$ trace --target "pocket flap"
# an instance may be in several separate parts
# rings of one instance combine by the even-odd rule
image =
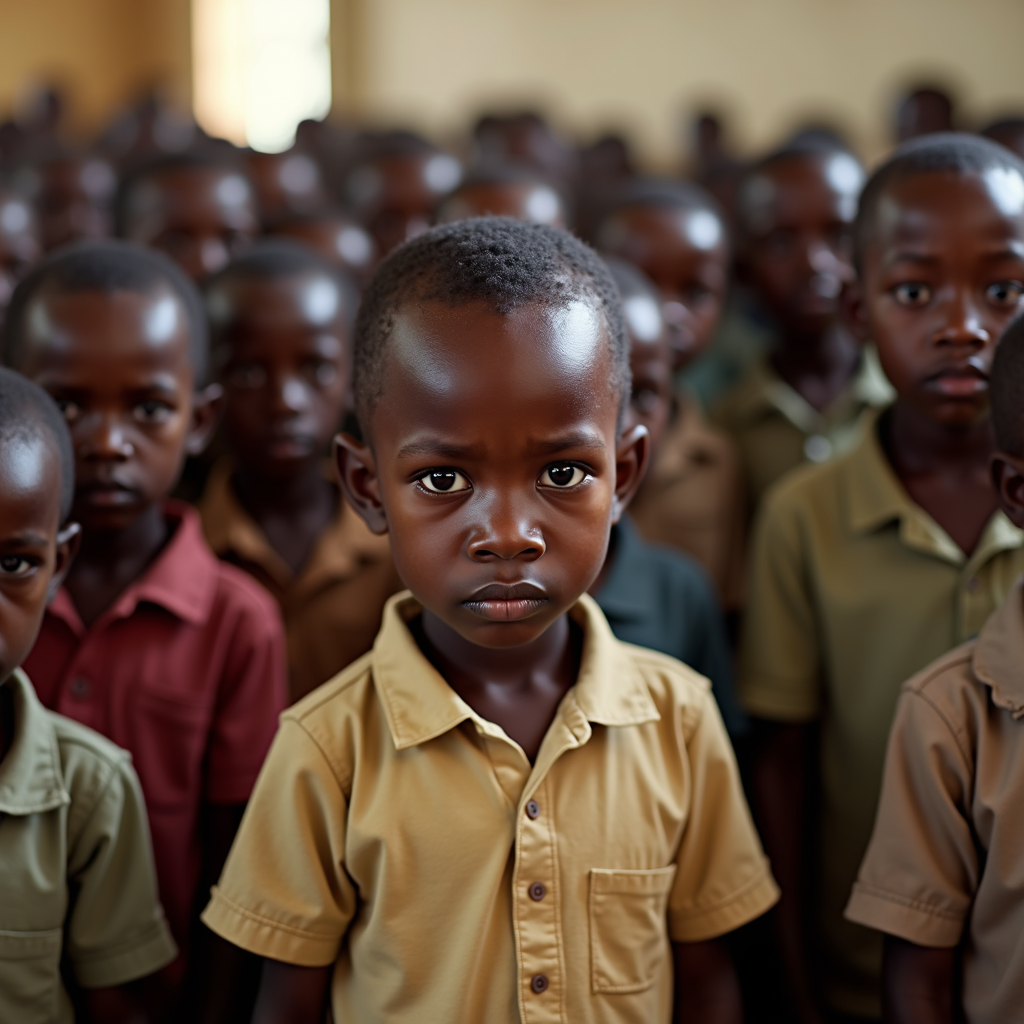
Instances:
[[[16,931],[0,930],[0,960],[28,960],[44,957],[59,956],[63,940],[63,930],[59,928],[42,931]]]
[[[677,872],[677,865],[672,865],[663,868],[627,870],[591,869],[591,891],[595,894],[646,895],[663,895],[670,891]]]

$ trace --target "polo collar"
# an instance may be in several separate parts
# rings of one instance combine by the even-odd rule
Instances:
[[[39,701],[27,677],[18,668],[4,685],[12,689],[15,720],[15,731],[12,746],[0,765],[0,812],[11,815],[22,816],[50,811],[70,803],[70,796],[64,784],[57,736],[48,714]]]
[[[423,610],[409,591],[393,596],[385,607],[382,626],[372,652],[372,674],[397,750],[420,745],[449,731],[468,719],[493,729],[493,725],[484,721],[448,684],[424,656],[408,628],[408,622]],[[585,594],[568,613],[583,628],[584,640],[579,678],[562,703],[555,718],[571,716],[574,707],[589,722],[607,726],[626,726],[660,719],[659,714],[638,671],[612,633],[597,604]]]
[[[98,621],[93,629],[113,620],[130,617],[139,605],[145,603],[157,605],[186,623],[198,625],[206,621],[215,596],[218,568],[217,560],[205,542],[198,513],[187,504],[168,500],[164,506],[164,514],[173,533],[165,546],[141,577],[127,587]],[[66,588],[62,587],[47,612],[62,620],[80,637],[87,632]]]
[[[990,617],[980,632],[972,657],[972,666],[975,676],[983,683],[991,688],[993,703],[1009,711],[1016,720],[1024,717],[1024,578],[1020,578],[1014,585],[1003,602]]]
[[[998,552],[1020,548],[1024,534],[999,510],[989,521],[976,549],[969,558],[930,515],[913,501],[899,480],[882,448],[879,436],[879,424],[884,408],[870,412],[860,439],[840,463],[841,485],[850,528],[859,535],[874,532],[894,522],[899,524],[900,539],[907,547],[942,559],[954,565],[963,566],[969,563],[982,564]]]
[[[628,515],[624,515],[618,524],[612,527],[613,554],[607,575],[595,598],[605,615],[615,619],[636,620],[650,619],[657,614],[656,596],[648,581],[637,571],[643,557],[642,542],[634,525]]]

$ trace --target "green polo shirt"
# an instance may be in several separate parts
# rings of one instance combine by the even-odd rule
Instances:
[[[18,671],[3,684],[12,690],[15,724],[13,744],[0,764],[0,1021],[22,1024],[70,1024],[75,1017],[60,976],[62,954],[77,982],[85,988],[112,987],[152,973],[173,960],[177,953],[159,902],[144,802],[128,754],[87,728],[43,709],[25,675]]]
[[[860,369],[848,388],[824,411],[817,410],[777,374],[765,354],[754,363],[743,380],[716,404],[711,413],[712,422],[730,435],[739,451],[750,507],[757,510],[768,489],[789,471],[806,463],[821,463],[850,449],[859,437],[865,413],[889,404],[895,396],[872,348],[865,350]]]
[[[869,840],[877,806],[887,740],[902,683],[939,656],[975,635],[1024,569],[1024,536],[1001,512],[992,517],[974,553],[967,557],[943,529],[909,497],[886,459],[877,437],[877,415],[854,448],[832,462],[796,472],[768,495],[754,534],[750,599],[740,654],[739,683],[741,700],[751,715],[782,722],[821,723],[820,891],[817,903],[825,956],[826,993],[836,1010],[875,1017],[879,1015],[880,935],[843,919],[843,911]]]

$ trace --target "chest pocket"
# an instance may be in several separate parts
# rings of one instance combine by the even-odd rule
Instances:
[[[673,865],[664,868],[645,870],[617,870],[593,869],[590,873],[589,914],[592,989],[594,993],[628,993],[644,991],[654,985],[665,966],[669,951],[667,924],[667,903],[677,868]]]
[[[59,965],[63,938],[61,929],[28,932],[0,930],[0,1017],[7,1021],[6,1012],[15,1013],[9,1020],[24,1024],[49,1024],[57,1019],[61,992]]]

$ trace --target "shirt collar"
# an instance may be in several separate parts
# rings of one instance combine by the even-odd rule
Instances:
[[[883,409],[877,409],[868,414],[861,437],[842,462],[840,472],[849,525],[853,532],[865,535],[898,521],[901,541],[908,547],[940,558],[955,565],[964,565],[969,561],[981,565],[997,552],[1020,548],[1024,534],[999,510],[989,521],[976,549],[969,558],[938,523],[912,499],[899,480],[882,448],[878,432]]]
[[[397,749],[412,747],[433,739],[467,720],[483,721],[442,677],[421,652],[406,623],[422,611],[414,597],[408,591],[391,598],[384,611],[382,627],[372,651],[373,678]],[[559,709],[561,715],[570,699],[589,722],[609,726],[623,726],[658,720],[660,716],[646,687],[624,648],[614,637],[597,604],[585,594],[568,613],[583,628],[584,642],[579,678]]]
[[[639,620],[649,619],[657,614],[656,599],[649,580],[643,577],[643,573],[638,571],[643,554],[642,542],[635,527],[628,516],[623,516],[619,523],[612,527],[612,559],[605,579],[595,598],[605,615],[614,619]]]
[[[319,539],[304,568],[297,576],[270,544],[261,528],[240,504],[231,485],[233,467],[229,460],[223,460],[214,467],[199,505],[199,509],[208,542],[217,555],[233,554],[261,568],[283,592],[295,588],[304,592],[318,588],[326,583],[351,578],[365,562],[375,562],[389,555],[390,548],[389,538],[374,535],[343,499],[339,499],[337,516]]]
[[[4,684],[12,690],[15,719],[14,739],[10,749],[0,765],[0,812],[21,816],[49,811],[70,803],[70,797],[64,783],[57,737],[48,713],[40,703],[27,677],[19,668]]]
[[[972,657],[972,665],[976,678],[991,688],[993,703],[1008,710],[1016,720],[1024,717],[1024,578],[1020,578],[1014,585],[1003,602],[989,618],[980,633]]]
[[[214,598],[217,582],[217,561],[205,542],[199,517],[196,511],[184,503],[168,500],[164,505],[164,514],[172,533],[170,539],[141,577],[129,585],[100,619],[100,623],[131,616],[139,604],[146,603],[157,605],[185,622],[198,625],[206,621]],[[47,611],[63,620],[80,636],[86,631],[66,589],[62,587]]]

